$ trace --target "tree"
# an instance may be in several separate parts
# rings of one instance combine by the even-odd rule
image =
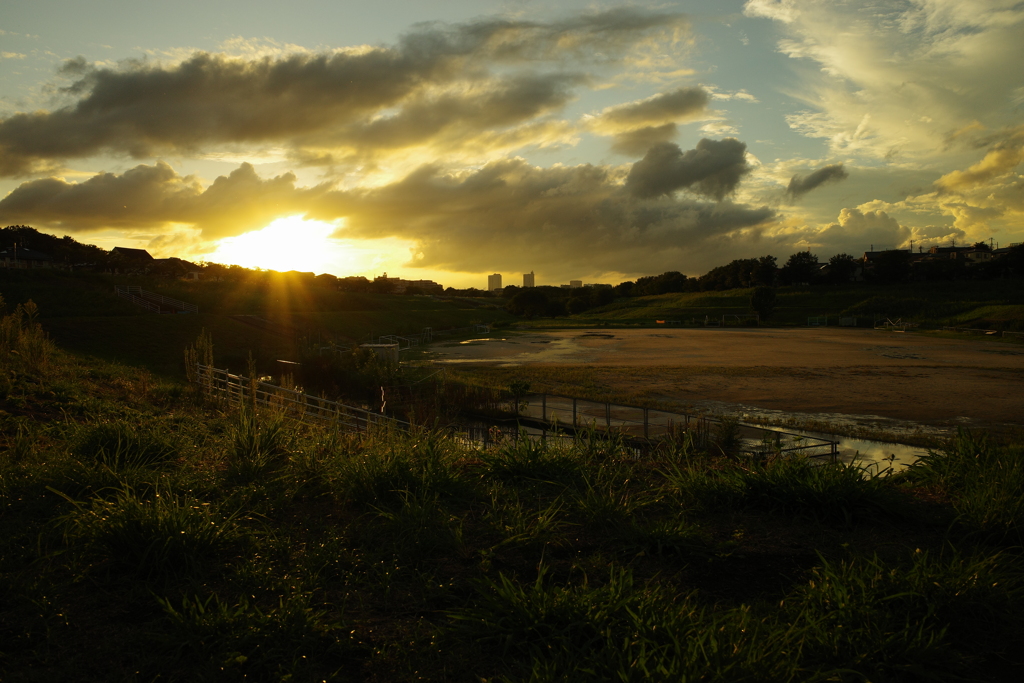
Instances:
[[[750,304],[751,309],[758,313],[761,318],[767,319],[773,313],[777,299],[776,291],[774,288],[765,286],[757,286],[751,295]]]
[[[907,279],[910,273],[911,255],[909,251],[899,250],[889,250],[877,255],[873,262],[873,275],[880,283],[890,284],[897,283]]]
[[[812,283],[818,273],[819,267],[817,256],[808,250],[795,253],[790,256],[785,265],[781,270],[781,276],[784,283],[789,284]]]
[[[513,314],[530,318],[547,315],[550,304],[549,299],[543,291],[537,288],[527,288],[521,290],[516,294],[512,298],[507,306],[507,310]]]
[[[634,291],[635,283],[632,281],[624,281],[614,287],[614,291],[615,295],[623,297],[630,297],[634,295]]]
[[[853,279],[859,266],[857,259],[850,255],[845,253],[841,253],[833,256],[829,259],[829,280],[834,283],[839,284],[849,282]]]
[[[755,286],[763,286],[770,287],[774,286],[778,270],[776,257],[770,255],[766,255],[757,259],[757,263],[754,267],[751,274],[751,284]]]

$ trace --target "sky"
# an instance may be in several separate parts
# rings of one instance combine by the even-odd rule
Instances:
[[[1024,2],[1009,0],[734,0],[630,3],[514,0],[330,0],[179,2],[37,0],[6,5],[0,17],[0,225],[22,224],[96,245],[146,248],[155,256],[332,274],[433,279],[447,286],[483,288],[494,271],[512,285],[533,270],[539,284],[618,281],[675,270],[696,276],[733,259],[811,251],[824,261],[834,254],[951,244],[1024,242]]]

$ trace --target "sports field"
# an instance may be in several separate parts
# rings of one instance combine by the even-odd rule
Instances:
[[[1022,424],[1024,410],[1024,345],[985,339],[952,339],[925,335],[836,328],[803,328],[795,329],[702,329],[570,330],[512,334],[433,347],[430,356],[435,363],[520,369],[533,378],[542,367],[587,367],[589,380],[611,391],[680,402],[720,401],[789,412],[874,415],[929,424],[953,424],[965,418],[982,425]]]

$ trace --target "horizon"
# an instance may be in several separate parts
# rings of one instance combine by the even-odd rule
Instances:
[[[373,10],[319,0],[259,10],[234,2],[122,9],[112,1],[99,10],[57,0],[9,8],[0,25],[0,224],[23,224],[104,247],[142,247],[153,254],[275,270],[432,280],[449,286],[482,288],[489,273],[535,273],[538,283],[619,282],[668,271],[699,272],[756,254],[858,253],[870,244],[898,247],[1024,241],[1024,124],[1024,74],[1013,68],[1024,56],[1019,34],[1024,8],[998,0],[959,3],[890,0],[864,11],[855,3],[820,3],[809,0],[637,3],[562,1],[554,8],[530,1],[440,2],[385,0]]]

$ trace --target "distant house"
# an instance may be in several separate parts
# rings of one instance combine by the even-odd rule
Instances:
[[[114,272],[135,273],[143,273],[148,271],[155,261],[153,257],[146,250],[133,248],[121,247],[114,247],[109,254],[109,264],[114,268]]]
[[[54,259],[48,254],[25,248],[13,247],[0,252],[0,258],[5,268],[19,268],[23,269],[44,268],[54,268]]]
[[[176,257],[168,257],[170,258],[153,259],[148,270],[153,275],[191,280],[198,280],[201,273],[201,269],[198,265]]]
[[[110,252],[110,256],[112,260],[124,262],[136,262],[145,263],[152,262],[154,259],[146,250],[133,248],[121,247],[114,247]]]

